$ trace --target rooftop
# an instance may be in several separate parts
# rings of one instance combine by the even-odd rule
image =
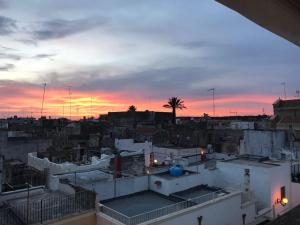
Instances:
[[[218,193],[218,196],[222,196],[227,194],[229,193],[220,188],[216,187],[210,187],[206,185],[201,185],[179,192],[173,193],[172,196],[186,200],[193,199],[205,196],[210,196],[207,194],[214,193]]]
[[[202,204],[231,193],[218,188],[209,187],[202,185],[196,187],[183,191],[172,194],[170,196],[166,196],[150,191],[146,191],[109,200],[101,202],[102,204],[101,208],[101,212],[127,225],[135,225],[158,218],[173,213],[186,209],[190,207]]]
[[[163,178],[167,180],[179,179],[178,178],[178,177],[170,175],[170,172],[168,171],[164,171],[166,172],[156,173],[158,174],[153,174],[153,176],[157,176],[161,178]],[[189,176],[197,173],[194,172],[185,170],[184,169],[183,173],[184,174],[179,177]]]
[[[279,217],[275,220],[271,222],[266,224],[267,225],[299,225],[300,223],[300,206],[298,206],[296,207],[290,211]]]
[[[278,161],[272,160],[267,157],[254,156],[250,155],[244,155],[237,158],[224,161],[225,162],[235,164],[245,165],[259,167],[266,168],[270,168],[278,166],[280,166],[280,161]]]
[[[172,205],[173,204],[182,201],[182,200],[175,198],[169,197],[150,191],[143,191],[145,192],[134,193],[136,194],[128,195],[123,197],[117,198],[111,200],[103,201],[102,204],[126,216],[131,217],[151,211],[157,209]]]

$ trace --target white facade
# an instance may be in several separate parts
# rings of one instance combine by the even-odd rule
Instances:
[[[281,162],[275,163],[279,166],[263,166],[263,164],[260,166],[250,162],[249,164],[245,163],[231,163],[230,161],[226,162],[218,162],[217,164],[218,172],[216,178],[216,185],[223,186],[231,185],[234,186],[239,186],[244,190],[244,183],[243,185],[245,169],[250,169],[250,190],[255,193],[256,200],[256,204],[258,213],[265,211],[269,211],[270,212],[268,216],[271,218],[275,218],[280,215],[293,208],[295,205],[300,204],[300,198],[296,196],[298,196],[300,192],[300,186],[295,186],[291,181],[291,176],[290,163],[286,162]],[[276,201],[281,200],[281,188],[285,186],[286,197],[291,201],[285,206],[283,206]]]

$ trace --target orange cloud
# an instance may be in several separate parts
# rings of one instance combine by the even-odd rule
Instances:
[[[91,116],[98,117],[99,114],[104,114],[110,111],[120,111],[127,110],[128,106],[133,104],[140,110],[169,111],[161,106],[165,103],[167,99],[145,99],[139,96],[134,98],[126,93],[120,92],[83,91],[75,90],[71,90],[70,96],[68,90],[61,88],[47,87],[45,97],[43,115],[47,116],[58,117],[62,116],[76,118],[87,116]],[[15,115],[22,116],[30,116],[39,117],[41,113],[42,98],[43,90],[41,86],[31,85],[10,84],[2,86],[1,93],[2,96],[0,112],[4,117]],[[216,97],[215,101],[216,107],[216,116],[232,115],[232,112],[236,112],[241,115],[253,115],[262,113],[262,108],[264,108],[266,113],[272,114],[272,104],[277,97],[269,95],[249,95],[231,95]],[[183,98],[188,109],[178,111],[178,116],[200,116],[204,113],[212,114],[212,99],[207,97],[198,99],[192,98]]]

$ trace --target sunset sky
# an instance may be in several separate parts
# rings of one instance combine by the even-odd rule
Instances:
[[[261,114],[264,107],[266,113],[272,114],[272,103],[279,97],[283,97],[283,89],[282,82],[286,82],[287,96],[293,99],[300,86],[300,48],[249,21],[235,12],[211,0],[51,0],[0,0],[0,118],[13,115],[24,116],[40,116],[43,91],[43,83],[47,83],[44,108],[44,115],[59,116],[70,116],[70,96],[72,116],[95,116],[110,111],[127,110],[128,106],[133,104],[140,110],[148,110],[167,111],[162,106],[170,96],[178,96],[184,100],[187,108],[178,114],[196,116],[212,112],[212,98],[207,89],[216,88],[216,115],[232,115],[232,111],[243,115]]]

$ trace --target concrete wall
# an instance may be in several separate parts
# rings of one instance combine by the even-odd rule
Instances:
[[[27,187],[26,189],[22,189],[15,191],[6,192],[2,192],[0,196],[0,201],[8,201],[13,199],[22,198],[26,198],[28,194],[28,192]],[[43,194],[45,192],[44,187],[33,187],[35,188],[30,188],[29,191],[30,195],[36,195]]]
[[[143,143],[134,143],[134,140],[132,139],[115,139],[115,147],[119,150],[123,150],[134,151],[142,153],[144,152],[146,153],[150,153],[152,150],[152,142],[149,142],[147,141]]]
[[[209,186],[216,186],[215,178],[217,175],[218,170],[214,169],[211,169],[205,168],[205,164],[201,164],[199,165],[184,167],[188,170],[193,171],[198,173],[200,177],[199,178],[200,182],[205,185],[206,183]]]
[[[271,169],[267,168],[250,166],[245,164],[246,165],[238,164],[233,164],[225,162],[217,162],[217,166],[218,170],[217,175],[215,179],[215,185],[223,187],[239,187],[244,190],[244,177],[245,169],[250,169],[250,189],[254,192],[257,199],[257,204],[258,210],[265,208],[269,208],[271,199],[271,178],[272,176]]]
[[[242,223],[241,197],[240,193],[236,193],[224,197],[219,199],[220,200],[215,200],[183,210],[179,212],[173,213],[158,219],[142,224],[144,225],[148,224],[155,225],[180,225],[184,224],[193,225],[198,225],[198,217],[202,215],[202,225],[241,225]]]
[[[52,144],[52,141],[47,139],[43,140],[44,139],[38,140],[30,140],[26,141],[8,141],[6,145],[2,149],[2,154],[4,155],[5,159],[6,160],[10,160],[15,159],[20,160],[25,163],[27,163],[27,159],[28,153],[35,152],[40,152],[44,151],[49,148]]]
[[[97,193],[98,197],[101,201],[113,198],[127,195],[143,191],[148,190],[148,176],[143,176],[139,177],[121,178],[119,179],[111,180],[88,184],[79,185],[86,189],[95,191]]]
[[[172,179],[168,179],[158,176],[152,175],[150,178],[150,189],[154,191],[162,194],[167,196],[173,193],[185,190],[199,185],[202,184],[201,175],[199,174],[189,174],[191,175],[186,175]],[[156,182],[160,182],[161,184],[162,185],[157,185]]]
[[[279,157],[281,149],[285,147],[286,141],[285,131],[271,131],[249,130],[245,130],[244,133],[244,138],[240,143],[240,154],[248,154],[264,156],[272,156]]]
[[[59,164],[51,162],[46,158],[41,159],[36,156],[36,153],[28,153],[28,165],[33,167],[43,172],[45,168],[49,169],[50,174],[59,174],[66,173],[77,172],[96,169],[109,167],[110,157],[111,156],[107,156],[103,155],[101,159],[97,160],[94,156],[92,159],[92,163],[91,164],[79,166],[75,164],[71,163],[65,163]]]

